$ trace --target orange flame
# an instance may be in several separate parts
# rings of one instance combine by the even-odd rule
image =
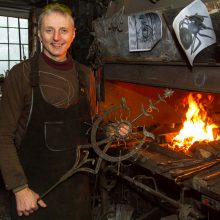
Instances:
[[[172,140],[172,144],[171,148],[177,151],[182,151],[186,153],[188,152],[193,143],[198,142],[206,142],[213,141],[219,139],[219,136],[215,135],[214,134],[214,129],[218,128],[218,126],[212,123],[212,122],[205,109],[205,104],[208,104],[204,102],[201,101],[205,101],[204,100],[201,94],[196,94],[194,97],[192,93],[191,92],[187,98],[188,104],[188,109],[186,113],[186,119],[183,124],[183,128],[180,130],[179,134],[175,136]],[[206,101],[210,102],[212,101],[212,97],[213,96],[209,95],[207,100]]]

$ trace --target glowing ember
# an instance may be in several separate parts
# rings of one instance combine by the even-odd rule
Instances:
[[[198,142],[207,142],[216,140],[220,139],[218,135],[214,135],[214,129],[219,127],[218,126],[212,123],[210,118],[209,118],[205,109],[205,104],[207,104],[208,103],[203,103],[203,98],[201,94],[197,94],[193,96],[193,95],[191,92],[187,98],[188,106],[188,110],[186,114],[186,119],[184,122],[183,127],[180,131],[178,135],[173,138],[172,143],[170,147],[175,150],[178,151],[188,152],[193,143]],[[208,96],[208,102],[212,101],[212,96]]]

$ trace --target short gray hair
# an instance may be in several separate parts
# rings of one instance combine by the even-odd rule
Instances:
[[[39,17],[38,22],[38,30],[40,30],[42,24],[42,20],[45,15],[49,15],[49,14],[54,12],[57,13],[61,14],[65,16],[69,16],[71,17],[73,22],[73,27],[74,25],[74,21],[73,14],[71,10],[67,5],[59,3],[52,3],[47,5],[43,8],[42,12]]]

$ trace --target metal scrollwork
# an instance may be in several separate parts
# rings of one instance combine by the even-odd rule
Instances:
[[[118,11],[120,12],[118,12],[112,17],[109,28],[107,28],[113,32],[122,32],[123,30],[123,19],[124,11],[125,7],[124,6]]]
[[[97,38],[95,38],[91,45],[89,49],[89,54],[88,52],[87,61],[88,59],[91,65],[93,70],[96,71],[99,67],[103,65],[103,58],[102,54],[101,47],[100,43]]]
[[[166,99],[170,97],[173,93],[173,91],[167,88],[162,96],[158,95],[158,100],[154,102],[149,99],[148,108],[145,109],[143,105],[141,106],[141,110],[139,115],[130,120],[128,118],[122,119],[122,117],[118,120],[111,122],[106,125],[105,120],[110,114],[116,111],[122,110],[126,112],[130,115],[130,110],[128,107],[124,98],[122,98],[121,103],[112,107],[109,109],[104,111],[104,113],[97,118],[92,125],[91,132],[91,144],[84,145],[80,145],[77,147],[76,160],[72,168],[60,178],[60,180],[44,193],[40,198],[42,198],[45,196],[53,189],[61,183],[73,175],[78,172],[86,172],[94,174],[98,174],[102,161],[105,160],[114,163],[120,167],[121,162],[128,159],[132,157],[139,151],[146,141],[148,139],[154,139],[154,135],[143,127],[142,132],[136,132],[134,124],[140,117],[153,117],[151,113],[154,110],[160,111],[156,106],[161,102],[166,102]],[[103,127],[105,127],[110,130],[111,135],[107,135],[104,139],[98,140],[98,134],[100,130],[104,130]],[[90,153],[91,148],[96,152],[96,158],[90,158]],[[120,128],[127,127],[127,133],[120,133]]]

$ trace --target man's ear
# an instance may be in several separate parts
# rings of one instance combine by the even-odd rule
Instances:
[[[76,28],[74,28],[72,39],[72,42],[75,38]]]
[[[40,31],[38,31],[38,37],[41,43],[42,39],[40,33]]]
[[[75,32],[74,31],[72,38],[72,42],[75,38]]]

